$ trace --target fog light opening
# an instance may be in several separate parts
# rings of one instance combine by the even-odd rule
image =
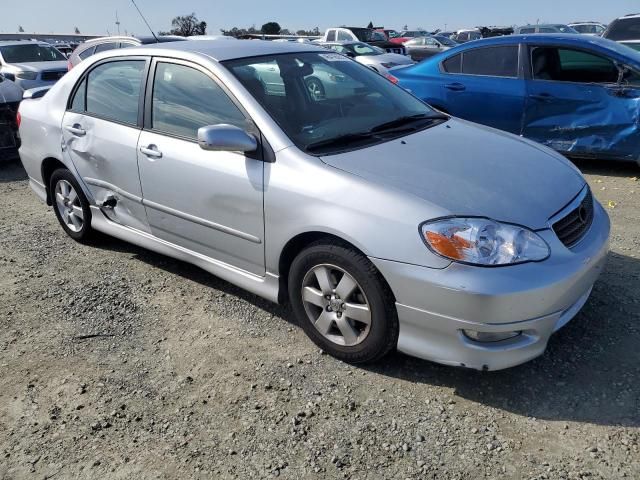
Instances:
[[[485,343],[493,343],[508,340],[520,336],[523,331],[500,332],[480,332],[472,330],[463,330],[463,333],[467,338],[476,342]]]

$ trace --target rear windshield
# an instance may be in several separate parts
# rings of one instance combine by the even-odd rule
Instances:
[[[628,18],[626,19],[620,19],[613,21],[605,33],[603,37],[616,41],[633,40],[640,39],[640,18]]]
[[[66,58],[61,52],[49,45],[35,44],[25,44],[21,45],[8,45],[0,47],[0,52],[3,58],[6,63],[21,63],[36,62],[55,61],[66,60]]]

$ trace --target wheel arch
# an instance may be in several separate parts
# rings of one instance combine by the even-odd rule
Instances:
[[[48,157],[43,160],[41,167],[41,174],[43,182],[45,187],[46,195],[46,201],[47,205],[52,205],[52,201],[50,189],[50,180],[52,175],[54,171],[60,168],[69,169],[63,162],[56,158],[52,157]]]
[[[279,282],[278,303],[285,303],[288,299],[288,278],[291,265],[296,256],[310,244],[322,241],[329,243],[336,243],[353,250],[367,257],[366,253],[352,243],[337,235],[331,233],[320,231],[307,231],[296,235],[287,242],[281,251],[278,263]],[[389,285],[383,275],[374,265],[380,279],[393,297],[395,302],[395,297]]]

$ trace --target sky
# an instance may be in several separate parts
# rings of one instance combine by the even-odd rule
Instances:
[[[277,21],[282,27],[294,31],[300,29],[326,28],[339,25],[366,26],[371,20],[375,25],[401,30],[406,24],[411,29],[420,27],[428,30],[461,28],[490,25],[522,25],[530,23],[568,23],[574,21],[600,21],[606,23],[627,13],[640,13],[640,0],[537,0],[533,1],[503,0],[401,0],[324,0],[320,1],[298,0],[161,0],[135,0],[155,31],[169,30],[172,17],[193,13],[208,24],[207,34],[220,34],[220,28],[260,26],[269,21]],[[24,0],[18,9],[14,0],[2,0],[5,6],[0,17],[0,33],[14,33],[21,25],[25,32],[44,33],[72,33],[76,25],[82,33],[100,35],[117,34],[116,11],[120,22],[120,31],[141,35],[149,33],[130,0]]]

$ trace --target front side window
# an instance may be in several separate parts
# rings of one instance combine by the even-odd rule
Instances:
[[[524,28],[520,29],[520,34],[531,34],[535,33],[535,28]]]
[[[557,31],[555,28],[547,27],[540,27],[539,29],[539,33],[557,33]]]
[[[62,61],[67,60],[65,56],[55,48],[49,45],[30,43],[25,44],[17,44],[0,46],[0,53],[6,63],[22,63],[35,62]]]
[[[470,50],[463,53],[462,62],[462,74],[477,75],[500,77],[518,77],[518,46],[498,46],[496,47],[489,47]]]
[[[422,129],[447,119],[413,96],[370,69],[334,52],[322,53],[310,52],[276,55],[222,62],[256,99],[296,145],[308,153],[321,155],[359,148],[408,134],[414,129]]]
[[[338,41],[348,41],[352,39],[350,35],[343,31],[338,31]]]
[[[139,98],[146,62],[142,60],[125,60],[123,61],[115,61],[101,64],[89,72],[87,77],[86,96],[86,112],[106,119],[132,125],[137,124]]]
[[[585,83],[614,83],[618,81],[619,70],[611,60],[601,56],[578,50],[550,47],[535,47],[532,51],[531,58],[533,79],[538,80],[546,80]]]
[[[196,139],[198,128],[206,126],[220,124],[231,124],[245,129],[249,128],[248,122],[243,114],[222,89],[212,78],[198,69],[183,65],[159,62],[156,67],[153,85],[151,125],[152,130],[191,139]]]

